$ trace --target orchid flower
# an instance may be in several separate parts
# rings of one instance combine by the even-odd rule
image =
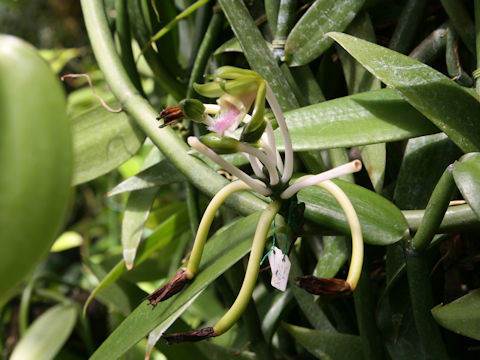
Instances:
[[[206,156],[239,179],[227,185],[213,197],[201,220],[189,261],[186,267],[181,269],[170,281],[147,297],[151,305],[155,306],[179,292],[195,275],[198,269],[202,253],[212,221],[221,204],[232,194],[239,191],[254,191],[262,195],[270,197],[272,201],[263,212],[257,226],[244,281],[237,298],[232,306],[215,326],[185,333],[161,335],[170,344],[186,341],[197,341],[222,334],[233,326],[245,309],[252,295],[264,250],[268,232],[275,217],[285,205],[290,203],[303,188],[311,186],[319,186],[331,193],[340,204],[349,222],[352,236],[352,258],[347,279],[319,279],[312,276],[307,276],[296,279],[298,285],[312,293],[327,296],[339,296],[349,294],[354,290],[359,280],[363,259],[363,243],[361,230],[357,215],[350,201],[340,188],[329,180],[337,177],[359,171],[362,166],[360,161],[356,160],[316,175],[308,175],[299,178],[290,185],[293,168],[293,152],[290,136],[283,113],[272,91],[266,81],[253,71],[227,66],[218,69],[213,80],[201,85],[195,84],[195,90],[203,96],[217,98],[217,105],[203,104],[196,100],[188,99],[181,102],[179,106],[165,109],[160,115],[167,125],[180,119],[187,118],[204,124],[213,132],[199,138],[190,137],[186,140],[192,148]],[[255,175],[253,177],[229,163],[219,155],[240,152],[247,155]],[[285,145],[284,160],[276,148],[272,125],[265,115],[265,101],[267,101],[275,117]],[[247,114],[253,105],[252,116]]]

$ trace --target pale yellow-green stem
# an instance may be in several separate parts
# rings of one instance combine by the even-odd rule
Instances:
[[[350,266],[346,281],[349,285],[352,292],[355,289],[359,280],[363,263],[364,246],[360,223],[355,210],[346,194],[336,184],[329,180],[317,184],[315,185],[322,188],[329,192],[338,202],[342,208],[348,220],[350,227],[352,242],[352,253]]]
[[[221,335],[232,327],[240,317],[246,308],[251,298],[259,272],[261,258],[262,258],[268,232],[275,216],[279,211],[281,207],[281,202],[276,201],[271,203],[263,212],[259,220],[256,230],[248,263],[243,283],[237,298],[231,307],[213,328],[215,336]]]
[[[229,196],[236,192],[244,190],[252,190],[252,188],[241,180],[237,180],[227,185],[218,192],[212,199],[206,209],[199,225],[190,258],[187,267],[187,276],[190,280],[194,276],[199,266],[204,246],[207,239],[210,228],[218,209]]]

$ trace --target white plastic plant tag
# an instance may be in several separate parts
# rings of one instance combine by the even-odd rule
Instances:
[[[276,247],[275,246],[268,256],[269,261],[272,273],[271,285],[276,288],[282,291],[285,291],[291,266],[290,259],[289,261],[288,256],[283,254],[281,250]]]

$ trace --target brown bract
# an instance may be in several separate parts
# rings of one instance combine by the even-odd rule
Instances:
[[[162,119],[164,120],[164,124],[160,125],[160,128],[174,124],[176,122],[185,118],[185,116],[179,106],[170,106],[172,107],[168,107],[161,111],[160,115],[157,118],[157,120]]]
[[[298,286],[310,293],[315,295],[319,295],[330,298],[334,298],[348,295],[352,293],[350,286],[346,281],[342,279],[332,278],[319,278],[309,275],[305,275],[307,276],[298,277],[295,279]]]
[[[187,272],[186,269],[180,269],[177,273],[168,283],[161,287],[151,294],[143,300],[149,300],[150,305],[154,307],[160,302],[166,300],[180,291],[186,284],[189,280],[187,276]]]
[[[210,327],[205,328],[193,331],[183,333],[165,334],[161,337],[166,340],[168,345],[178,344],[184,342],[194,342],[203,340],[215,336],[214,329]]]

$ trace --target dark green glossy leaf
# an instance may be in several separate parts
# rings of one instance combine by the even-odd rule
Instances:
[[[457,186],[465,199],[480,220],[480,153],[466,154],[460,161],[456,162],[455,161],[453,175]]]
[[[285,56],[286,62],[290,65],[303,65],[308,63],[322,54],[332,43],[331,39],[325,38],[324,35],[331,31],[343,31],[353,19],[364,3],[364,0],[349,0],[345,1],[327,0],[317,0],[310,7],[291,31],[286,41],[285,48]]]
[[[468,294],[446,305],[438,305],[431,310],[433,316],[440,325],[458,334],[470,337],[477,340],[480,340],[480,289],[476,289]]]
[[[301,151],[342,147],[349,147],[355,145],[363,145],[401,140],[422,135],[434,133],[439,131],[423,115],[418,112],[404,100],[394,91],[390,89],[383,89],[349,96],[324,102],[290,111],[285,114],[292,140],[293,146],[296,151]],[[283,144],[279,131],[277,129],[275,140],[281,149]]]
[[[363,238],[366,243],[378,245],[386,245],[394,243],[408,236],[408,225],[401,211],[391,202],[377,194],[360,186],[339,180],[333,180],[345,193],[349,198],[357,213],[362,229]],[[327,191],[317,187],[309,187],[299,192],[298,200],[306,203],[306,210],[305,214],[306,218],[328,228],[333,229],[342,233],[349,235],[350,231],[346,218],[340,206],[336,201]]]
[[[118,113],[112,113],[100,106],[80,115],[72,119],[74,151],[74,173],[73,184],[76,185],[96,178],[114,169],[133,156],[138,150],[142,144],[145,138],[144,134],[124,112]]]
[[[200,267],[200,271],[192,282],[181,293],[170,299],[161,303],[153,310],[146,302],[138,306],[95,352],[91,358],[92,360],[99,359],[105,360],[116,359],[136,343],[158,324],[163,321],[178,309],[192,297],[204,289],[227,269],[249,252],[253,235],[259,218],[259,212],[234,222],[219,231],[207,242]]]
[[[431,194],[434,188],[447,166],[457,159],[461,154],[461,150],[444,134],[437,134],[410,139],[406,147],[401,167],[397,179],[394,195],[394,201],[397,206],[404,210],[423,209],[426,207]]]
[[[335,333],[330,333],[319,330],[313,330],[285,323],[281,324],[290,334],[293,338],[318,359],[326,359],[324,358],[339,360],[363,359],[362,353],[363,355],[362,343],[360,337],[354,335]]]
[[[342,33],[331,33],[328,35],[334,39],[343,47],[358,61],[385,84],[394,88],[413,106],[444,132],[465,152],[480,151],[480,129],[478,115],[480,111],[480,103],[472,91],[462,87],[432,68],[409,57],[360,39]]]
[[[24,337],[17,344],[10,358],[12,360],[23,360],[27,359],[46,360],[54,359],[70,335],[75,325],[77,318],[77,307],[72,304],[63,304],[52,307],[36,319],[28,329]]]
[[[323,236],[323,250],[316,266],[314,275],[321,278],[333,278],[344,264],[347,260],[349,256],[349,252],[347,244],[347,237],[343,236]]]

